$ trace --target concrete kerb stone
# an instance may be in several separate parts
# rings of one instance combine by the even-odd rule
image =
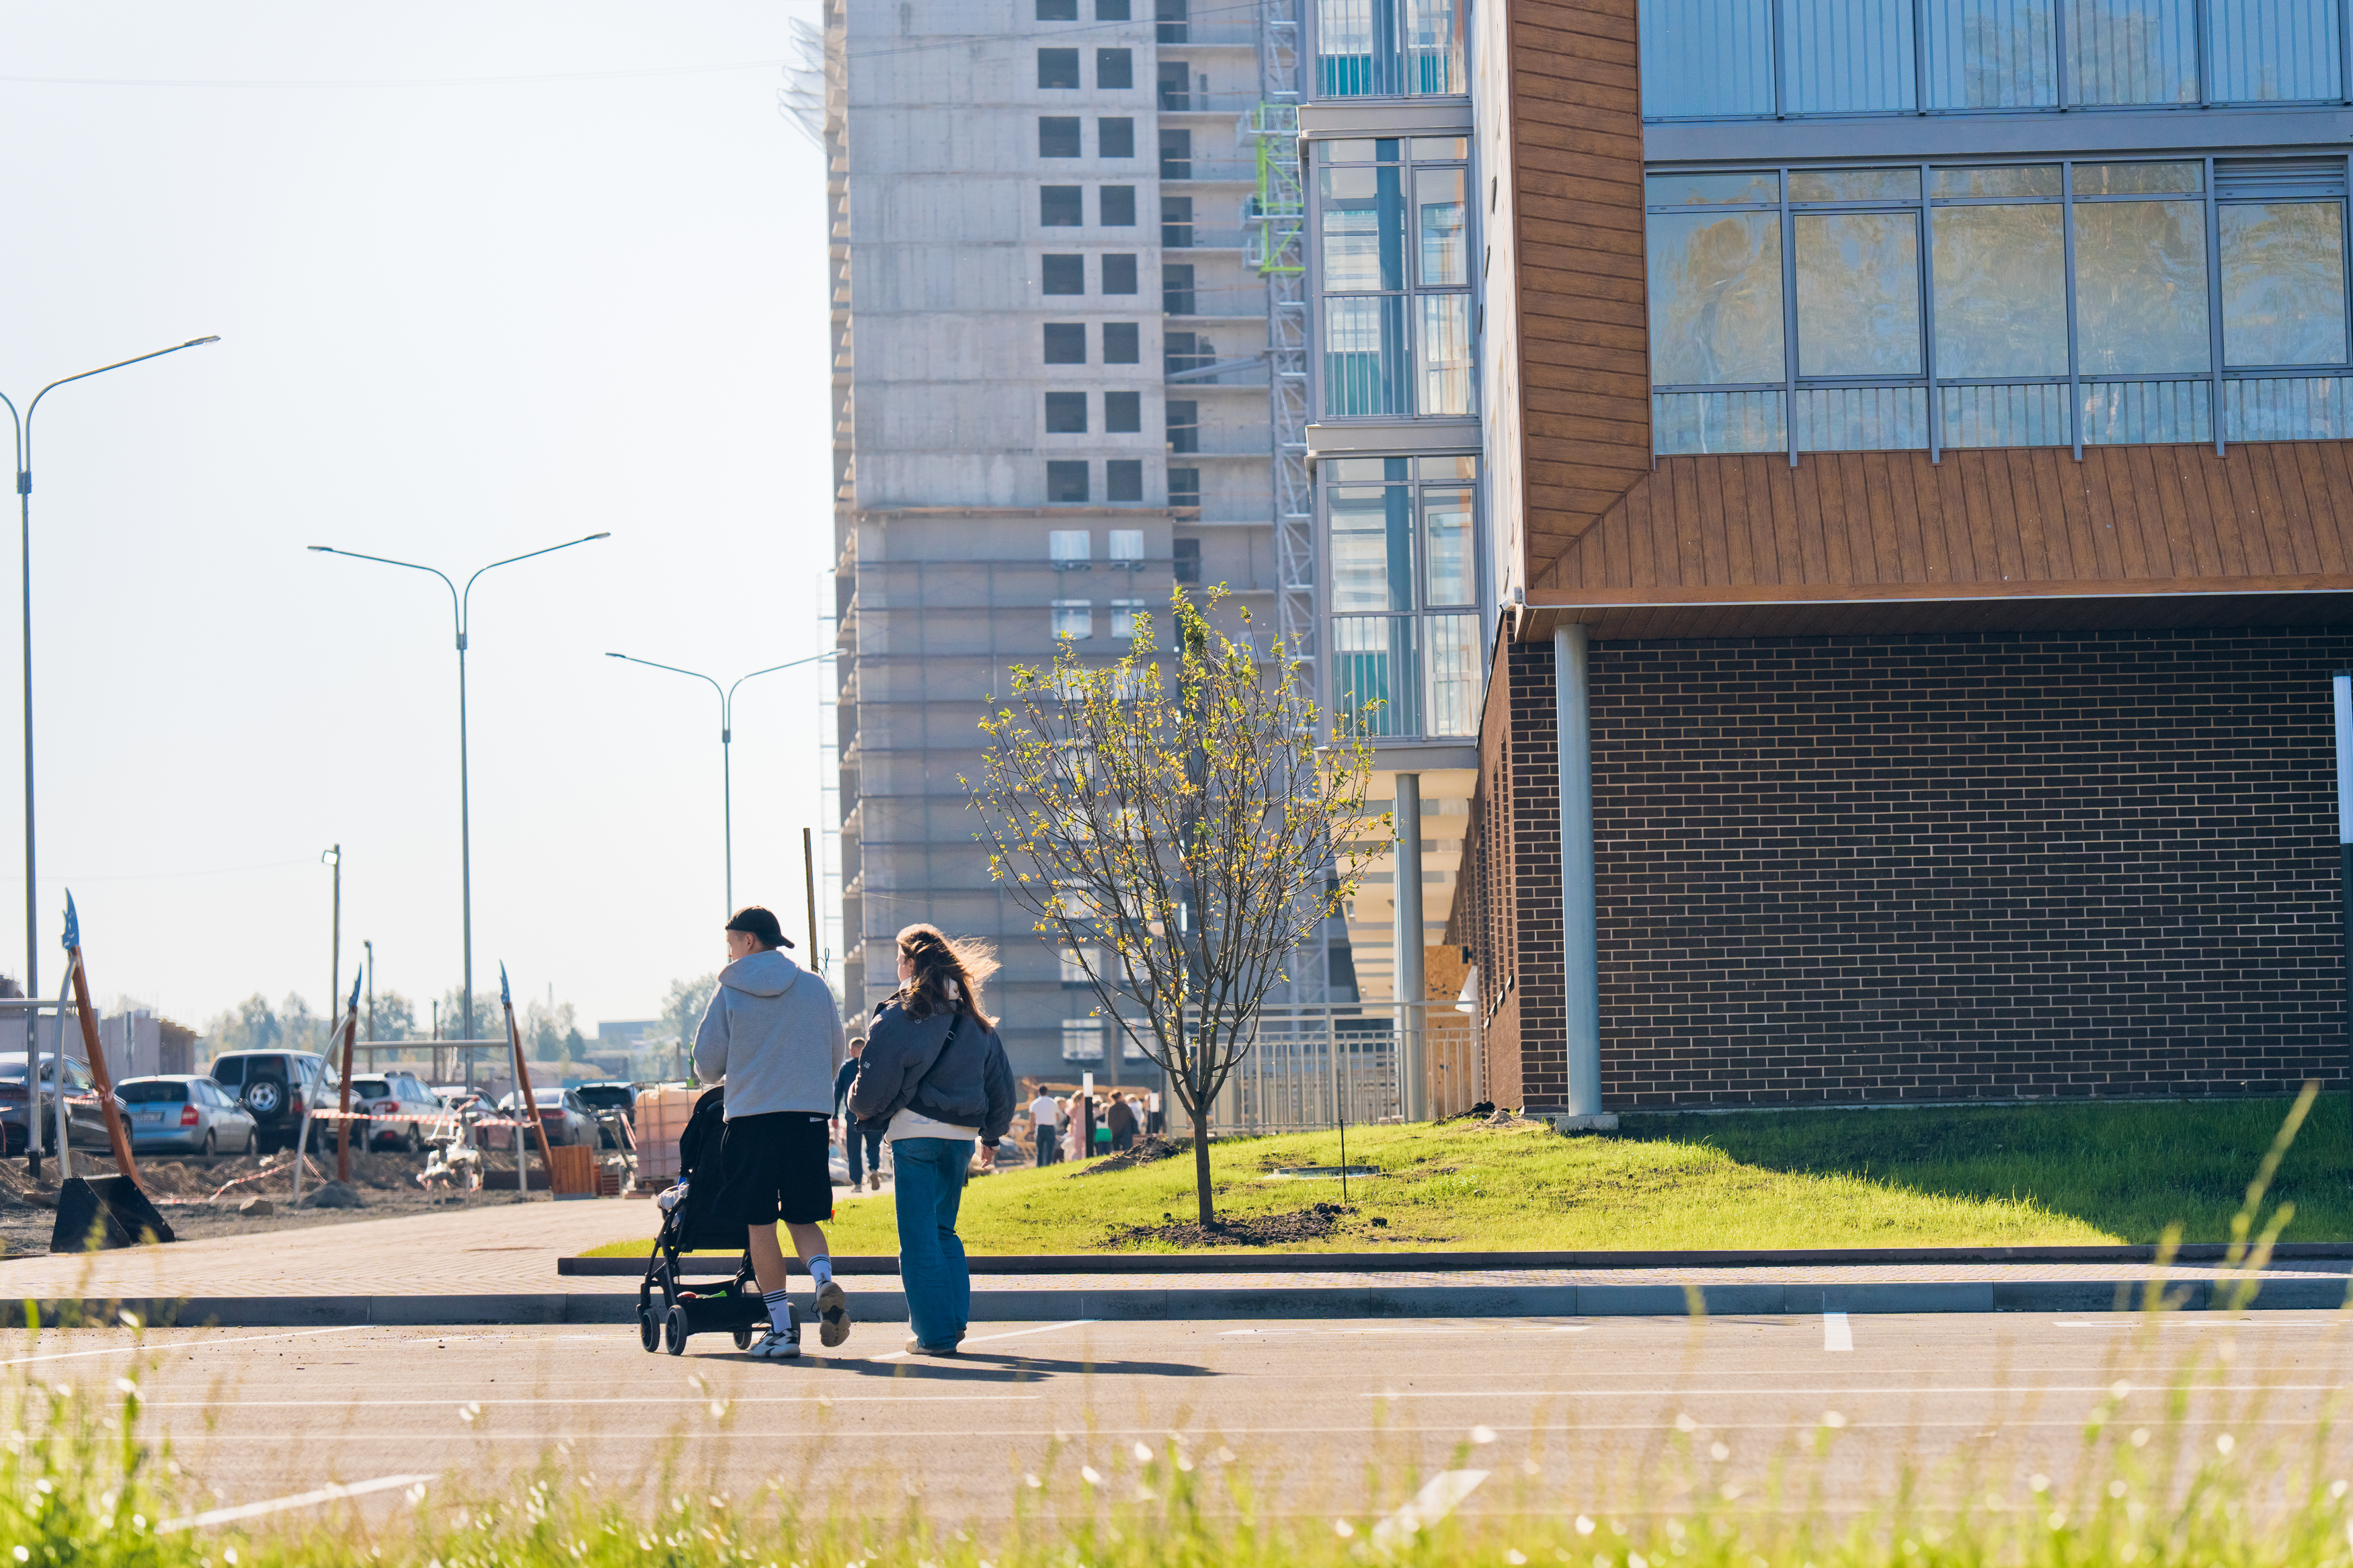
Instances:
[[[2137,1310],[2145,1298],[2145,1281],[2048,1279],[2003,1281],[1494,1286],[1299,1287],[974,1291],[973,1322],[1047,1321],[1082,1318],[1112,1321],[1254,1321],[1352,1318],[1407,1319],[1651,1317],[1809,1315],[1832,1310],[1862,1314],[1974,1312],[2105,1312]],[[146,1324],[235,1328],[626,1324],[635,1321],[634,1292],[203,1297],[172,1300],[37,1302],[42,1323],[116,1323],[126,1310]],[[2264,1284],[2250,1305],[2256,1310],[2337,1310],[2346,1306],[2345,1286],[2331,1279],[2284,1279]],[[851,1294],[852,1311],[860,1322],[891,1323],[907,1321],[903,1292],[861,1289]],[[2164,1281],[2165,1300],[2187,1311],[2220,1306],[2207,1279],[2172,1279]],[[0,1302],[0,1326],[25,1326],[26,1302]]]

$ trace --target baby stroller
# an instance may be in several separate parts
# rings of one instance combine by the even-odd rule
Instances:
[[[700,1099],[680,1140],[680,1184],[675,1200],[664,1194],[668,1206],[640,1288],[638,1312],[642,1347],[649,1353],[665,1345],[672,1355],[682,1355],[688,1337],[696,1332],[729,1331],[738,1350],[748,1348],[754,1330],[765,1326],[770,1317],[745,1249],[731,1266],[714,1258],[681,1258],[681,1254],[696,1247],[744,1247],[744,1228],[740,1225],[713,1223],[710,1216],[717,1194],[717,1157],[723,1123],[723,1089],[714,1088]],[[683,1276],[723,1271],[731,1278],[688,1285]]]

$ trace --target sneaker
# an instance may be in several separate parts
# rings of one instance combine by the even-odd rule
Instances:
[[[881,1178],[879,1173],[870,1173],[866,1179],[866,1184],[870,1191],[877,1192],[881,1191]]]
[[[828,1348],[838,1347],[845,1342],[849,1334],[851,1322],[845,1292],[837,1279],[829,1279],[818,1289],[816,1296],[817,1314],[819,1321],[821,1344]]]
[[[770,1326],[748,1346],[748,1352],[753,1358],[778,1360],[797,1358],[800,1354],[799,1330],[797,1321],[789,1321],[782,1332]]]
[[[912,1338],[906,1342],[903,1353],[910,1355],[923,1355],[938,1357],[952,1357],[960,1353],[957,1343],[940,1346],[926,1345],[918,1340]]]

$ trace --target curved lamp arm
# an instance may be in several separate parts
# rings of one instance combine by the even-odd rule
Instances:
[[[221,341],[217,333],[194,340],[54,381],[38,391],[20,416],[14,402],[0,394],[0,404],[5,404],[15,426],[19,493],[29,493],[29,449],[31,419],[41,400],[58,387],[140,363]]]
[[[729,710],[731,689],[722,688],[715,679],[704,674],[616,652],[607,652],[607,657],[700,679],[711,685],[720,699],[722,707],[722,742],[729,741],[731,729]]]
[[[490,563],[477,570],[469,579],[460,600],[459,619],[462,638],[470,604],[470,590],[475,581],[488,571],[584,543],[607,539],[611,535],[608,530]]]
[[[427,565],[347,551],[326,545],[312,545],[306,548],[314,552],[322,552],[427,573],[440,579],[452,594],[453,621],[459,640],[459,647],[463,648],[463,622],[457,587],[447,575],[436,568]]]

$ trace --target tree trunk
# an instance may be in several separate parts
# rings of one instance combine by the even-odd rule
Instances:
[[[1207,1108],[1198,1104],[1192,1113],[1194,1152],[1199,1226],[1206,1230],[1215,1224],[1214,1204],[1211,1184]]]

